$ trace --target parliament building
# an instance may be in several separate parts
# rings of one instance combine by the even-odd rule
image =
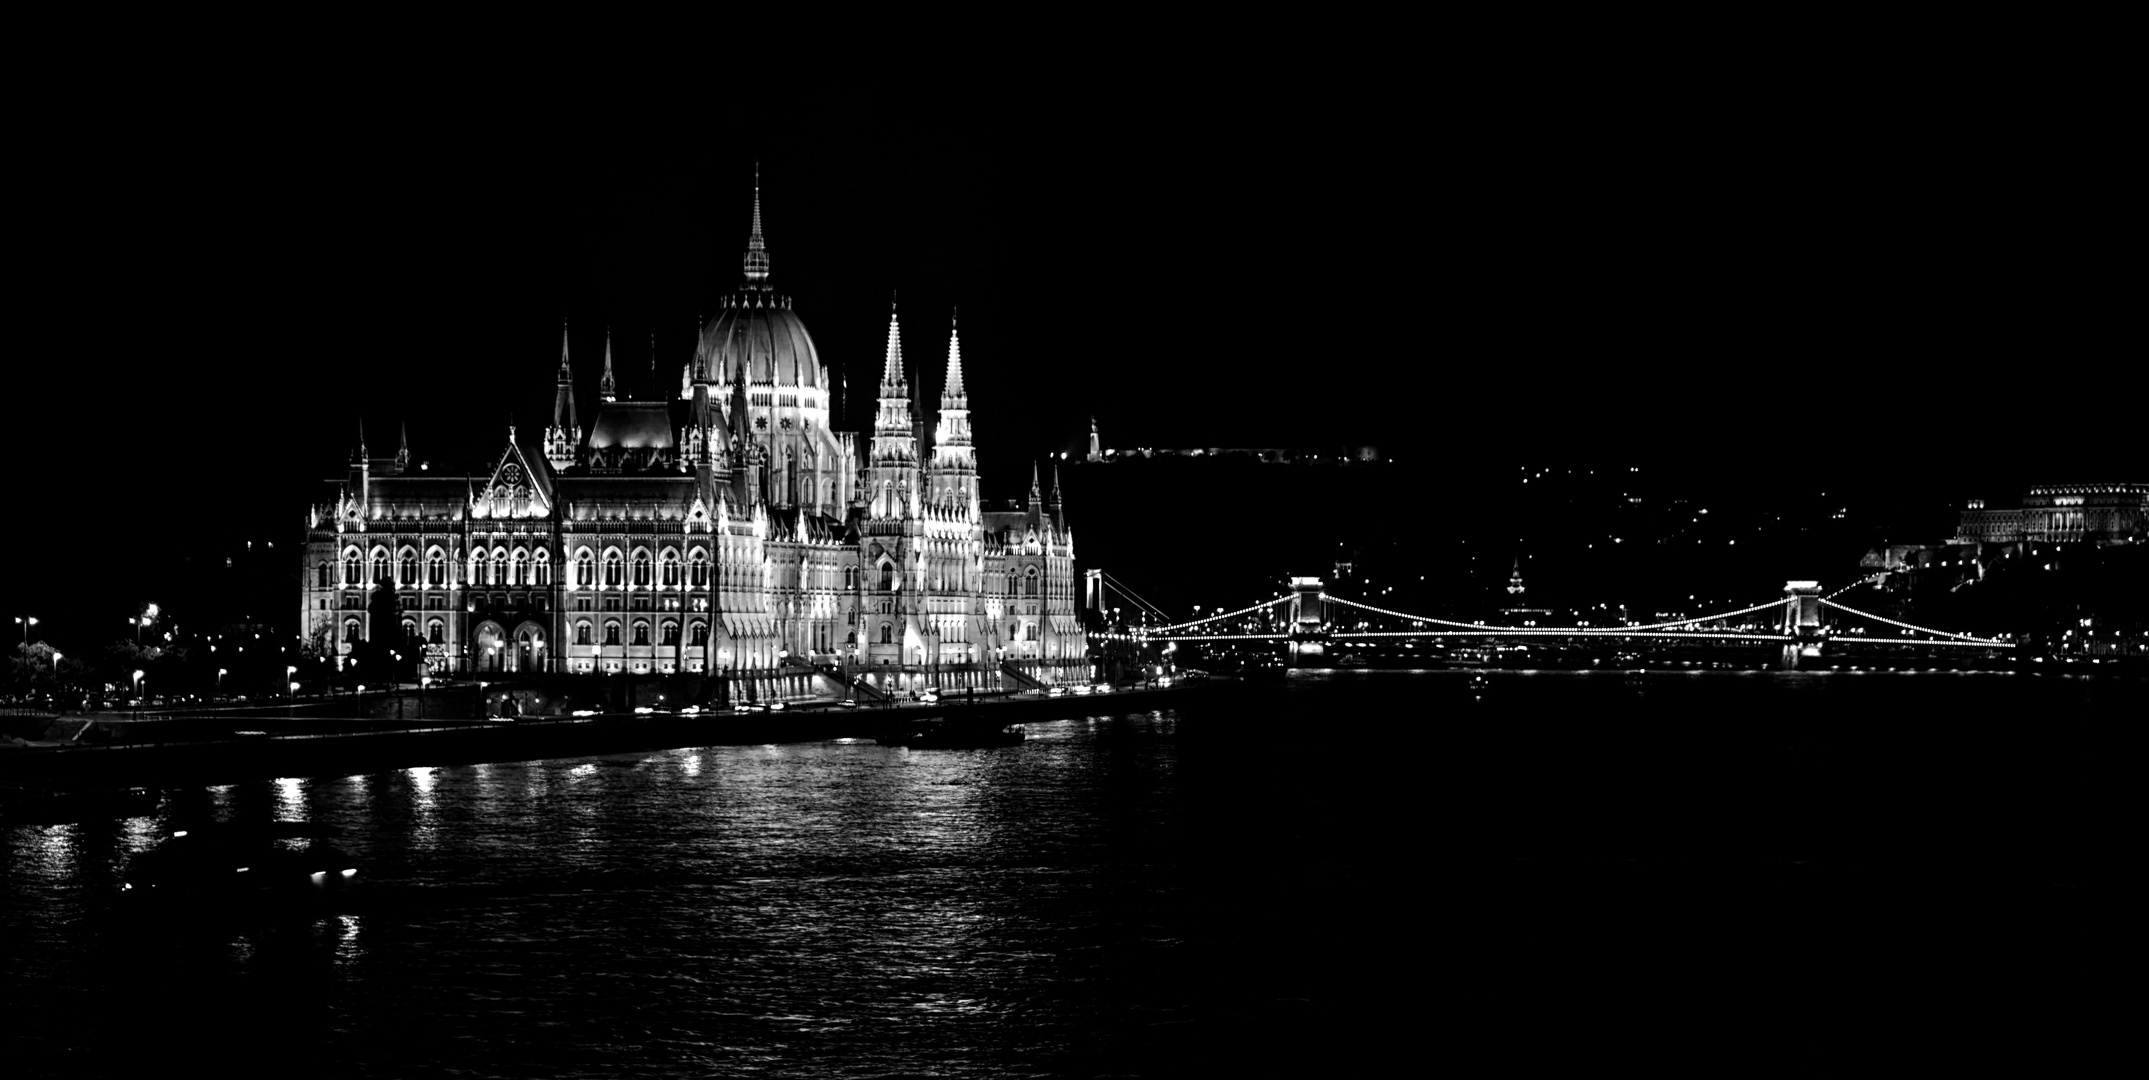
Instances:
[[[617,394],[608,343],[598,401],[585,429],[564,334],[551,424],[540,433],[509,432],[487,474],[451,475],[412,461],[406,438],[392,457],[369,457],[362,437],[342,476],[327,480],[308,511],[301,627],[339,666],[365,640],[412,644],[434,674],[727,674],[802,693],[810,671],[836,669],[885,687],[1000,687],[1087,679],[1090,665],[1077,607],[1073,546],[1055,470],[1048,495],[1034,466],[1027,500],[988,508],[980,499],[959,341],[951,331],[944,389],[932,424],[905,377],[898,320],[891,309],[876,419],[869,434],[833,429],[831,376],[789,298],[771,288],[757,184],[742,284],[703,325],[675,399],[634,401]],[[380,589],[395,590],[394,606],[374,602]]]

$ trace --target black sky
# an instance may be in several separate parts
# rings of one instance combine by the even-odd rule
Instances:
[[[1372,444],[1440,473],[1539,462],[1666,464],[1739,484],[1884,473],[1964,486],[2025,476],[2140,479],[2138,410],[2113,405],[2141,349],[2122,326],[2137,175],[2099,111],[1993,87],[1829,78],[1731,85],[1625,72],[1554,81],[1519,71],[1502,80],[1395,76],[1314,93],[1280,83],[1248,94],[1199,81],[1142,99],[1032,98],[981,88],[890,121],[828,128],[731,110],[550,114],[478,92],[450,99],[163,100],[138,107],[122,140],[95,113],[46,118],[27,142],[41,168],[23,225],[25,353],[14,363],[22,513],[55,527],[11,529],[9,558],[45,556],[64,543],[123,558],[137,527],[62,528],[124,496],[150,529],[296,522],[309,480],[337,472],[362,418],[377,453],[407,421],[415,454],[458,466],[496,450],[508,425],[548,422],[561,322],[569,322],[586,424],[608,327],[623,384],[638,397],[656,385],[673,390],[695,325],[738,280],[758,159],[773,284],[793,298],[826,363],[849,376],[851,427],[868,425],[891,292],[900,291],[906,357],[936,392],[955,306],[989,496],[1016,494],[1032,457],[1078,447],[1094,414],[1112,446]]]

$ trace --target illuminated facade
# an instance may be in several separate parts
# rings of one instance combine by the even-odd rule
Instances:
[[[2035,486],[2013,506],[1988,506],[1985,500],[1973,500],[1962,512],[1954,544],[2088,543],[2109,544],[2149,541],[2149,483]]]
[[[411,461],[406,442],[392,458],[367,457],[362,438],[344,476],[328,482],[309,511],[302,623],[331,655],[348,656],[359,640],[420,640],[436,672],[799,675],[807,666],[848,668],[880,683],[999,686],[1003,666],[1042,682],[1087,678],[1086,641],[1077,617],[1072,542],[1057,484],[1044,496],[1034,467],[1028,500],[988,509],[979,496],[959,342],[951,328],[946,381],[930,436],[903,370],[899,324],[892,310],[875,424],[863,437],[831,427],[831,378],[789,299],[770,288],[757,188],[743,284],[702,328],[675,400],[620,400],[607,347],[598,405],[586,434],[581,425],[564,333],[552,424],[536,439],[512,429],[487,475],[442,475]],[[372,592],[396,589],[400,627],[373,626]]]

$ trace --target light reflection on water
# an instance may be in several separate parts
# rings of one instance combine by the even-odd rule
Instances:
[[[232,1013],[356,1074],[609,1076],[1134,1074],[1185,1051],[1197,1018],[1223,1012],[1248,1047],[1308,1029],[1304,1010],[1347,1010],[1351,994],[1408,973],[1401,1000],[1440,993],[1461,948],[1508,948],[1495,904],[1462,934],[1448,905],[1499,869],[1718,858],[1819,866],[1933,834],[1914,801],[1874,785],[1875,763],[1910,759],[1892,732],[1917,728],[1920,795],[2003,790],[1964,748],[1964,715],[2017,715],[2026,705],[1991,679],[1841,680],[1823,674],[1653,673],[1646,698],[1628,692],[1619,673],[1492,674],[1482,703],[1457,674],[1293,679],[1269,710],[1112,714],[1101,700],[1079,719],[1032,725],[1021,747],[928,752],[853,741],[400,770],[356,779],[269,782],[172,795],[159,818],[6,832],[1,960],[17,1030],[94,1072],[122,1049],[72,1016],[120,1012],[150,994],[172,1013],[168,1044],[213,1053]],[[317,921],[177,926],[144,945],[99,905],[126,862],[194,809],[228,820],[301,817],[340,828],[372,891],[365,904]],[[1542,927],[1573,924],[1596,878],[1555,877]],[[2064,802],[2078,791],[2015,792],[2038,828],[2060,804],[2071,821],[2119,820]],[[2020,811],[1978,835],[2024,846]],[[1648,904],[1686,911],[1688,897],[1674,891]],[[1661,944],[1678,928],[1638,921]],[[2009,758],[2035,757],[2037,744],[2014,741]]]

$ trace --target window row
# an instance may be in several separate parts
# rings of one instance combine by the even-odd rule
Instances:
[[[646,646],[652,644],[650,638],[651,624],[644,620],[635,620],[631,625],[631,640],[622,642],[622,623],[610,619],[604,623],[602,644],[606,646],[619,646],[623,644]],[[667,621],[658,626],[659,640],[655,643],[664,646],[678,646],[680,642],[680,624],[673,621]],[[579,621],[574,625],[575,644],[585,646],[597,644],[593,637],[596,628],[590,621]],[[688,646],[704,647],[708,642],[708,624],[696,621],[688,629]]]

